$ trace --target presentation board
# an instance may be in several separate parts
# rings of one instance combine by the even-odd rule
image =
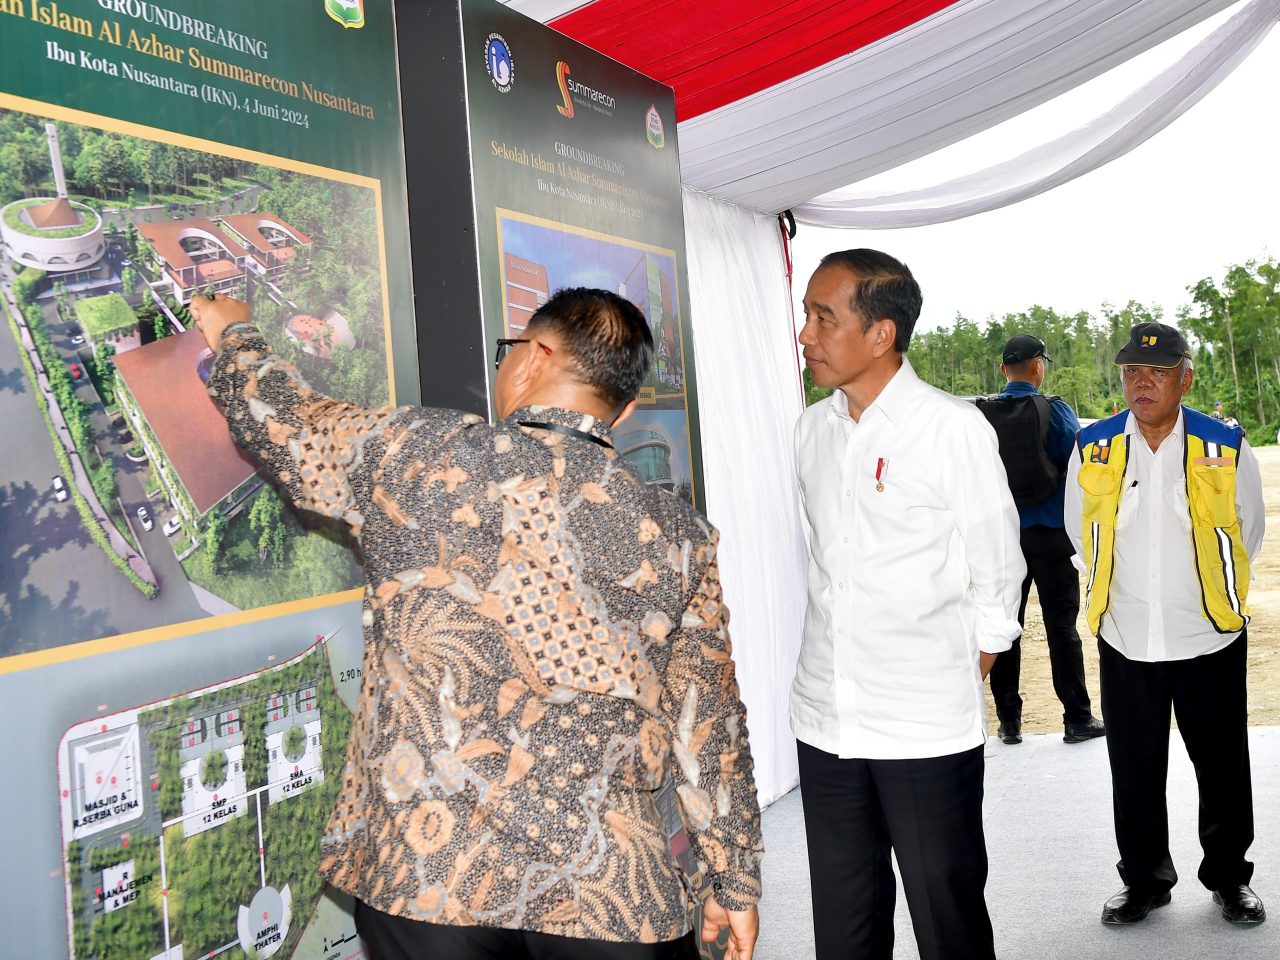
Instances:
[[[457,395],[473,398],[475,412],[487,413],[494,340],[519,336],[533,311],[558,289],[583,286],[608,289],[636,303],[648,320],[657,347],[654,369],[641,391],[638,411],[614,436],[620,453],[635,466],[642,479],[701,505],[701,461],[673,91],[493,0],[465,0],[457,6],[398,3],[410,211],[413,221],[415,278],[437,273],[448,264],[449,285],[415,283],[418,316],[483,317],[483,324],[445,345],[424,340],[420,354],[424,397],[432,404]],[[468,154],[441,150],[441,143],[465,148]]]
[[[0,923],[10,944],[32,958],[251,956],[346,957],[360,950],[345,904],[324,893],[314,863],[341,769],[361,669],[360,570],[351,544],[338,529],[292,512],[234,443],[203,387],[212,360],[185,307],[194,295],[222,292],[248,300],[263,331],[318,389],[368,407],[419,399],[393,18],[390,4],[335,0],[269,5],[183,0],[4,0],[0,5],[0,313],[0,413],[6,454],[0,462],[0,701],[9,735],[0,742],[12,866],[0,881]]]

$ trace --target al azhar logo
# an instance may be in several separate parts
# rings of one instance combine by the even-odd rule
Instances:
[[[324,6],[327,14],[345,28],[362,28],[365,24],[364,0],[325,0]]]
[[[502,94],[510,91],[514,82],[514,62],[509,48],[504,38],[499,33],[490,33],[487,38],[485,50],[486,70],[495,88]]]

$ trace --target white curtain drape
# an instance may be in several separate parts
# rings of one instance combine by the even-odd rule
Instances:
[[[1214,88],[1248,56],[1270,31],[1280,14],[1280,0],[1253,0],[1174,64],[1096,120],[1010,160],[928,188],[888,194],[840,190],[797,206],[793,211],[797,220],[818,226],[869,229],[914,227],[954,220],[995,209],[1033,197],[1087,173],[1127,153],[1170,124]]]
[[[850,54],[717,110],[679,122],[683,183],[715,196],[771,213],[790,208],[935,151],[1030,109],[1099,75],[1233,4],[1236,0],[958,0],[921,21]]]
[[[794,741],[788,726],[787,701],[801,636],[807,576],[792,452],[792,430],[803,408],[792,316],[792,303],[776,218],[686,189],[683,194],[692,322],[698,377],[697,385],[708,518],[721,530],[720,567],[740,687],[747,710],[757,787],[762,805],[779,798],[798,783]]]

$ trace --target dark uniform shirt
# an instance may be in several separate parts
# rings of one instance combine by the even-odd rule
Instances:
[[[1021,529],[1037,526],[1064,529],[1064,496],[1067,471],[1074,449],[1075,437],[1081,426],[1072,408],[1061,398],[1053,397],[1050,402],[1050,426],[1047,447],[1050,460],[1061,469],[1061,477],[1056,492],[1043,502],[1018,508]],[[1022,381],[1009,381],[1001,394],[1010,397],[1030,396],[1040,392],[1032,384]]]
[[[345,520],[360,541],[368,580],[364,599],[365,675],[340,793],[322,845],[321,871],[332,884],[383,912],[426,921],[486,925],[613,941],[666,941],[688,931],[686,878],[671,856],[653,792],[672,777],[695,853],[723,906],[739,910],[758,902],[762,843],[744,710],[738,695],[716,560],[717,533],[694,509],[673,495],[642,484],[611,446],[518,422],[550,423],[609,441],[608,427],[587,415],[554,408],[524,408],[493,427],[476,415],[431,408],[364,410],[313,392],[249,324],[228,327],[208,386],[240,444],[255,454],[298,506]]]

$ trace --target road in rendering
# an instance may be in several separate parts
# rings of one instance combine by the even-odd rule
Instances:
[[[197,602],[157,522],[150,533],[134,526],[158,579],[160,593],[149,601],[121,574],[101,548],[90,539],[71,500],[56,503],[51,492],[51,477],[62,473],[51,440],[8,322],[0,323],[0,431],[5,455],[0,460],[0,657],[206,617]],[[127,470],[120,474],[121,495],[130,512],[143,500],[136,475]],[[76,358],[68,330],[51,323],[50,334],[67,360]],[[83,400],[102,411],[86,375],[77,384]],[[104,441],[103,452],[118,453],[115,441]],[[103,421],[94,415],[95,427]]]

